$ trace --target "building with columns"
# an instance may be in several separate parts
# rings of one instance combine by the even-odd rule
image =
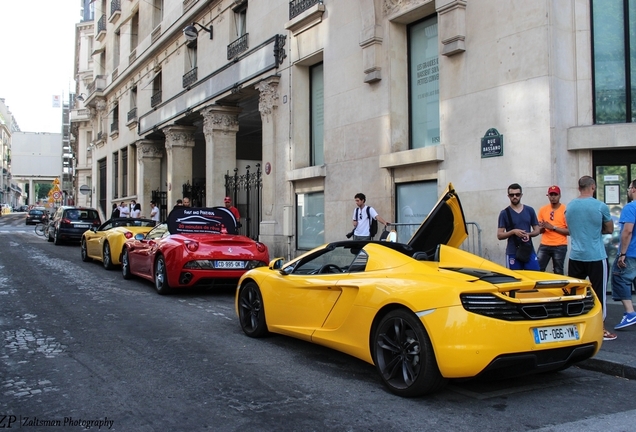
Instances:
[[[324,242],[341,239],[351,230],[355,193],[362,192],[384,219],[399,223],[399,241],[406,241],[412,227],[420,223],[450,181],[462,198],[466,219],[480,228],[481,256],[503,263],[505,244],[496,240],[498,213],[509,204],[505,189],[513,182],[523,185],[523,203],[538,208],[547,203],[546,188],[558,183],[565,203],[577,197],[577,178],[589,174],[597,178],[599,199],[605,200],[616,213],[627,202],[626,185],[636,177],[636,153],[631,139],[636,103],[632,101],[630,49],[631,5],[622,0],[572,0],[549,2],[482,0],[247,0],[86,0],[85,10],[95,13],[77,25],[76,50],[77,99],[71,118],[76,157],[76,184],[91,193],[75,193],[79,204],[96,206],[106,216],[112,204],[136,198],[145,214],[152,197],[163,200],[164,216],[185,192],[198,205],[222,205],[224,196],[231,196],[239,208],[243,232],[268,244],[272,255],[290,257]]]

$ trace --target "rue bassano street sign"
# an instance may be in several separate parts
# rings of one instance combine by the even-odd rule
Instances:
[[[481,157],[483,158],[494,157],[503,155],[503,137],[494,127],[488,130],[483,138],[481,138]]]

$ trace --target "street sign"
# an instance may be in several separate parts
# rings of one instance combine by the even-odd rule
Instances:
[[[90,194],[91,190],[89,186],[87,185],[82,185],[79,189],[80,193],[84,195],[86,195]]]
[[[55,191],[52,195],[54,200],[60,200],[62,197],[62,193],[59,191]]]
[[[485,158],[501,156],[503,155],[503,137],[494,127],[488,130],[483,138],[481,138],[481,158]]]

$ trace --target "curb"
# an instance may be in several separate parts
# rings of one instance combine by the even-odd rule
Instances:
[[[610,359],[605,356],[597,354],[598,355],[594,357],[576,364],[580,368],[604,373],[610,375],[629,379],[636,380],[636,367],[615,360]]]

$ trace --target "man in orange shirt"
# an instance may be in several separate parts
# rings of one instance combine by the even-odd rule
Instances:
[[[542,235],[541,242],[537,254],[540,270],[544,272],[551,258],[552,260],[554,274],[564,274],[564,265],[567,249],[569,231],[565,217],[566,205],[560,203],[561,193],[560,188],[555,185],[549,187],[547,195],[549,199],[550,203],[540,208],[538,216],[540,231]]]

